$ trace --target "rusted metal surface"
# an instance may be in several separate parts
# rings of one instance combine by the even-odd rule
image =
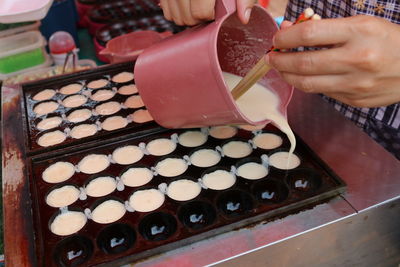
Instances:
[[[2,92],[2,136],[3,156],[2,160],[3,182],[3,206],[5,262],[9,266],[33,266],[35,262],[33,242],[33,230],[31,212],[31,206],[29,194],[29,185],[27,182],[26,169],[24,161],[23,137],[21,120],[20,101],[20,96],[17,90],[3,87]]]

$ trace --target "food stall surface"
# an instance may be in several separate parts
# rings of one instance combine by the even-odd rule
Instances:
[[[315,252],[304,265],[318,258],[336,243],[352,238],[354,242],[369,243],[385,250],[376,249],[375,253],[365,254],[365,258],[359,259],[360,251],[354,251],[354,255],[344,255],[348,262],[364,264],[379,260],[385,266],[392,262],[399,262],[400,242],[399,229],[392,226],[399,223],[400,171],[400,162],[316,95],[312,95],[296,92],[289,108],[289,121],[294,131],[347,183],[347,191],[341,196],[330,201],[271,222],[263,222],[200,241],[138,262],[136,266],[198,266],[216,263],[231,259],[227,264],[238,264],[253,261],[262,265],[264,257],[271,257],[271,263],[278,263],[280,258],[284,260],[282,265],[290,265],[302,262],[296,261],[298,254],[285,251],[304,246],[314,246],[308,250]],[[34,266],[33,228],[31,220],[26,220],[30,215],[29,187],[24,173],[23,146],[23,134],[18,123],[21,119],[21,113],[9,113],[19,109],[20,97],[18,90],[2,87],[3,145],[3,186],[6,264],[13,266]],[[328,236],[336,233],[335,239],[331,237],[331,246],[318,242],[322,236]],[[380,230],[381,234],[373,236],[366,240],[362,237],[369,237],[365,231],[372,229]],[[334,263],[337,255],[330,255],[331,259],[325,263]],[[339,257],[343,256],[340,252],[347,248],[336,248]],[[392,239],[382,241],[391,233]],[[376,220],[380,216],[386,217],[383,221]],[[353,235],[345,234],[352,229]],[[281,253],[286,253],[284,259]],[[359,248],[371,247],[367,245]]]

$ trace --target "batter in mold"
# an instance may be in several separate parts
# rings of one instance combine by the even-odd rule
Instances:
[[[127,170],[121,175],[121,179],[124,184],[125,185],[131,187],[136,187],[144,185],[148,183],[152,180],[153,176],[153,172],[149,169],[144,167],[132,167]]]
[[[54,189],[48,194],[46,198],[46,202],[49,206],[57,208],[67,206],[73,203],[78,200],[80,193],[79,189],[76,187],[72,185],[66,185],[59,188]]]
[[[130,145],[118,148],[112,153],[112,157],[115,162],[122,165],[126,165],[135,163],[141,159],[144,155],[142,150],[137,146],[131,145]]]
[[[124,71],[124,72],[119,73],[116,75],[112,77],[112,81],[116,83],[123,83],[127,82],[132,81],[134,77],[133,73],[128,72]]]
[[[121,110],[121,104],[117,102],[113,101],[110,101],[100,105],[96,106],[95,111],[100,115],[111,115]]]
[[[62,101],[63,106],[68,108],[72,108],[79,107],[86,103],[87,102],[87,98],[85,96],[81,95],[75,95],[67,97]]]
[[[252,148],[250,144],[246,142],[240,141],[231,141],[227,143],[222,147],[222,148],[224,155],[225,155],[232,158],[243,158],[251,154],[252,152]]]
[[[286,152],[282,151],[283,152],[277,152],[273,154],[269,157],[269,164],[274,167],[280,169],[284,170],[288,170],[293,169],[299,166],[301,162],[298,156],[290,152]]]
[[[106,79],[100,79],[92,81],[87,85],[88,88],[93,89],[97,89],[102,88],[108,85],[109,81]]]
[[[108,176],[104,176],[102,177],[98,177],[93,179],[85,186],[85,190],[87,195],[93,197],[100,197],[105,196],[115,191],[117,184],[115,178]]]
[[[130,115],[132,119],[135,123],[143,123],[147,122],[152,121],[154,120],[147,109],[140,109],[138,110],[137,110],[133,113]]]
[[[92,114],[91,110],[87,109],[79,109],[72,112],[67,116],[67,120],[71,122],[76,123],[82,122],[88,119],[92,116]]]
[[[187,201],[195,198],[200,194],[201,190],[201,186],[197,183],[193,181],[186,179],[182,179],[180,180],[174,181],[169,184],[167,188],[167,195],[172,199],[179,201]]]
[[[212,149],[201,149],[192,153],[190,157],[190,160],[193,165],[199,167],[210,167],[216,165],[221,159],[221,157],[219,153]]]
[[[95,101],[105,101],[111,99],[115,94],[115,92],[111,90],[103,89],[97,91],[90,96],[91,99]]]
[[[240,166],[237,170],[238,175],[246,179],[253,180],[261,179],[262,178],[268,175],[268,170],[264,165],[254,162],[249,162]]]
[[[82,85],[77,83],[73,83],[62,87],[59,91],[60,93],[66,95],[75,94],[79,92],[83,87]]]
[[[132,84],[128,85],[126,85],[119,88],[118,93],[122,95],[130,95],[138,93],[138,89],[137,89],[136,85]]]
[[[57,130],[55,131],[46,133],[41,136],[40,137],[37,142],[39,146],[43,147],[47,147],[59,144],[65,141],[67,136],[61,131]]]
[[[42,120],[37,124],[37,128],[40,130],[46,130],[54,128],[59,126],[62,122],[62,118],[57,116],[53,117],[50,117]]]
[[[110,162],[107,156],[108,155],[96,154],[90,154],[86,156],[78,163],[78,169],[82,172],[88,174],[93,174],[98,173],[106,169],[110,164]]]
[[[42,174],[42,178],[45,182],[52,183],[60,183],[65,181],[69,179],[73,176],[75,172],[75,168],[74,165],[68,162],[64,162],[60,161],[60,162],[53,163],[53,164],[46,168]]]
[[[135,95],[128,97],[124,103],[125,106],[129,108],[139,108],[144,106],[144,104],[141,97],[138,95]]]
[[[157,156],[161,156],[169,154],[173,152],[176,148],[176,143],[171,140],[172,139],[164,138],[159,138],[161,139],[156,139],[149,142],[146,146],[147,151],[152,155]]]
[[[180,145],[187,147],[197,147],[202,145],[207,142],[207,135],[200,131],[187,131],[179,135],[178,141]]]
[[[128,120],[125,118],[121,116],[113,116],[104,120],[101,124],[102,129],[108,131],[110,131],[123,128],[127,126],[128,124]]]
[[[97,133],[97,126],[94,124],[83,124],[73,127],[70,133],[70,136],[75,139],[79,139],[94,135],[95,134]]]
[[[59,104],[53,101],[47,101],[49,102],[44,102],[39,104],[35,106],[33,110],[36,115],[39,116],[54,112],[58,108]]]
[[[263,133],[256,135],[253,139],[253,143],[258,147],[264,149],[273,149],[277,148],[281,146],[283,142],[282,138],[278,135],[270,133]]]
[[[260,125],[256,126],[252,125],[239,125],[238,127],[243,130],[248,131],[254,131],[263,129],[266,125],[264,124],[265,125]]]
[[[83,228],[87,221],[87,217],[86,216],[83,212],[75,211],[67,211],[67,212],[57,215],[53,221],[50,225],[50,228],[51,232],[57,235],[61,236],[65,236],[73,234],[77,232]]]
[[[155,167],[157,173],[165,177],[174,177],[182,174],[187,170],[188,166],[186,162],[182,159],[178,158],[166,158],[165,160],[159,161]]]
[[[236,180],[236,176],[231,173],[225,170],[216,170],[216,171],[205,174],[202,178],[203,185],[210,189],[215,190],[223,190],[227,189],[231,187],[235,184]]]
[[[41,101],[51,99],[56,93],[56,91],[52,89],[45,89],[36,94],[33,98],[33,100],[37,101]]]
[[[272,121],[280,130],[286,134],[291,144],[291,147],[289,151],[290,155],[294,151],[296,144],[296,139],[289,125],[285,116],[281,114],[279,110],[280,100],[276,94],[267,88],[259,84],[255,84],[243,95],[235,102],[243,114],[254,122],[268,120]],[[226,84],[231,90],[238,84],[242,77],[224,72],[223,74]]]
[[[129,204],[135,211],[142,212],[150,212],[155,210],[162,206],[165,200],[165,197],[163,193],[156,189],[148,189],[146,190],[140,190],[135,192],[130,196],[129,200]]]
[[[236,135],[237,133],[237,128],[236,128],[232,126],[215,126],[210,128],[209,133],[211,136],[217,139],[228,139]]]
[[[92,220],[94,221],[101,224],[105,224],[112,223],[122,218],[124,215],[126,211],[124,204],[119,201],[115,200],[107,200],[95,207],[95,209],[91,212]]]

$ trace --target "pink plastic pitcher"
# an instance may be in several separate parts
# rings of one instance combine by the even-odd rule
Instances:
[[[197,26],[175,35],[145,50],[138,58],[135,68],[135,81],[141,96],[150,113],[158,124],[168,128],[184,128],[231,124],[244,124],[261,125],[270,121],[251,121],[241,113],[223,79],[222,71],[229,72],[243,77],[248,71],[272,46],[272,37],[278,29],[273,18],[261,6],[255,6],[252,11],[250,20],[247,25],[243,25],[237,17],[235,0],[218,0],[216,7],[216,20],[211,23]],[[286,116],[286,109],[292,95],[293,87],[284,82],[275,70],[271,70],[259,83],[274,90],[281,100],[280,111]]]
[[[109,59],[111,63],[115,63],[127,61],[133,61],[142,53],[145,48],[149,47],[154,44],[159,42],[166,37],[167,37],[173,34],[170,32],[166,32],[160,33],[153,31],[140,31],[136,32],[133,32],[119,36],[110,40],[106,45],[106,48],[102,50],[99,54]]]

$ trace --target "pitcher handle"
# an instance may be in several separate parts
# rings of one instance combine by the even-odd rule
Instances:
[[[218,0],[216,1],[215,12],[215,20],[218,20],[222,18],[227,15],[233,14],[236,10],[236,0]]]

